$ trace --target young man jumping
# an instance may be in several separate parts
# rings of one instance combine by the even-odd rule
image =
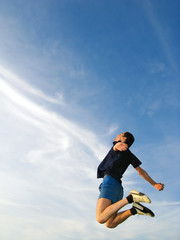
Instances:
[[[140,167],[141,162],[129,149],[133,142],[134,142],[134,138],[132,134],[128,132],[124,132],[117,136],[113,143],[113,146],[104,159],[98,167],[97,176],[99,178],[103,178],[103,182],[99,185],[100,194],[97,203],[97,220],[100,224],[105,223],[108,228],[114,228],[123,222],[128,218],[133,215],[137,214],[142,215],[147,215],[154,218],[154,213],[149,209],[138,202],[143,202],[150,203],[151,201],[148,196],[142,193],[135,190],[132,190],[128,196],[123,199],[123,189],[121,180],[122,176],[130,164],[135,168],[141,177],[142,177],[159,191],[164,190],[164,184],[160,183],[156,183],[148,174],[144,169]],[[131,209],[120,212],[118,212],[121,208],[130,203],[134,203],[133,204]]]

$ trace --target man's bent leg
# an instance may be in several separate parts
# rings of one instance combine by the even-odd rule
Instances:
[[[132,216],[132,214],[130,210],[127,210],[116,214],[107,220],[106,225],[106,227],[110,228],[114,228],[116,227],[123,222],[128,218],[131,216]]]
[[[112,206],[112,201],[108,199],[104,198],[99,198],[101,199],[98,199],[97,203],[96,214],[96,218],[98,222],[102,224],[106,222],[108,220],[104,218],[104,214],[103,213],[107,207],[108,208],[111,204]]]
[[[112,204],[111,200],[104,198],[99,198],[97,204],[97,221],[100,223],[105,223],[110,218],[115,216],[112,215],[117,215],[117,212],[123,207],[129,203],[127,199],[128,198],[125,198],[113,204]],[[123,217],[122,220],[123,222],[125,220],[125,216],[127,220],[127,216],[125,214],[124,217],[122,216]]]

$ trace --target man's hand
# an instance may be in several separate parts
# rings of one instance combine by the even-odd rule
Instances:
[[[160,183],[156,183],[155,185],[154,183],[154,186],[158,191],[162,191],[164,188],[164,184]]]
[[[127,144],[122,142],[117,142],[119,143],[116,143],[114,147],[113,146],[114,151],[126,151],[128,149],[128,145]]]

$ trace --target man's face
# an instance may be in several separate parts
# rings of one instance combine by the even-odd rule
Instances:
[[[117,136],[115,139],[115,141],[120,141],[124,143],[125,142],[126,142],[127,137],[124,137],[124,134],[126,133],[122,133],[118,135]]]

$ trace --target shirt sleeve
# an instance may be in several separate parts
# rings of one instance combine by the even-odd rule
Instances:
[[[135,168],[136,168],[142,164],[142,163],[134,154],[130,152],[131,154],[131,165]]]

